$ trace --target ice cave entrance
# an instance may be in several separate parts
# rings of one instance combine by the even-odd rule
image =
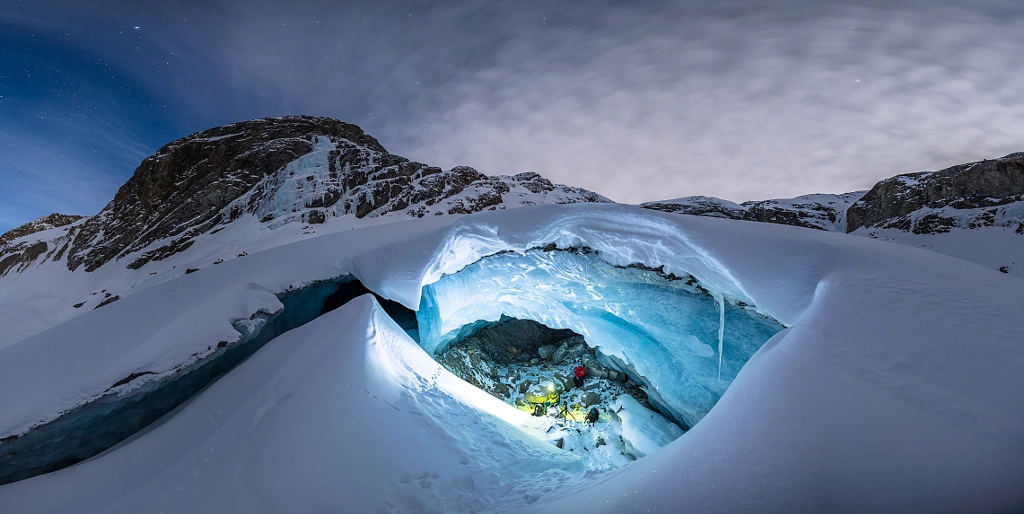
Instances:
[[[277,336],[305,324],[361,295],[372,293],[353,276],[348,275],[318,282],[278,294],[284,308],[276,314],[255,313],[252,319],[260,318],[257,331],[250,331],[246,323],[234,325],[242,337],[233,343],[224,342],[212,355],[180,374],[150,383],[126,393],[112,393],[70,411],[50,422],[39,426],[20,436],[0,443],[0,485],[27,478],[66,467],[96,455],[122,441],[166,414],[240,363]],[[415,313],[398,303],[375,295],[385,312],[414,339],[418,339]],[[150,373],[136,373],[127,377],[111,388],[144,376]]]
[[[693,276],[674,276],[640,265],[621,267],[610,264],[588,248],[558,249],[551,246],[519,253],[507,252],[487,257],[424,287],[416,316],[420,346],[444,366],[468,382],[521,409],[529,411],[544,403],[543,418],[562,420],[538,427],[554,434],[558,445],[576,451],[614,444],[607,437],[623,436],[622,454],[634,458],[656,450],[699,422],[712,408],[750,357],[784,326],[749,305],[731,301],[704,288]],[[603,421],[611,419],[618,427],[595,436],[585,434],[587,415],[596,405]],[[576,366],[583,365],[588,372],[583,387],[575,387],[571,379]],[[558,392],[558,408],[542,401],[545,390]]]

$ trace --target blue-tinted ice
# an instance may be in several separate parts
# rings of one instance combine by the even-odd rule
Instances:
[[[568,328],[582,335],[606,357],[604,364],[618,367],[646,384],[652,404],[691,427],[708,413],[749,358],[783,326],[748,307],[742,308],[726,301],[721,355],[719,349],[720,312],[716,299],[689,276],[673,281],[650,269],[614,267],[591,252],[529,250],[525,254],[507,253],[488,257],[423,288],[422,300],[417,314],[421,344],[427,352],[435,355],[469,326],[505,316],[533,320],[554,328]]]

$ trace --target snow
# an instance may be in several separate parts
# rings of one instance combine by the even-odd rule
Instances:
[[[153,261],[138,270],[129,270],[124,266],[143,253],[167,244],[170,240],[159,240],[136,252],[102,266],[93,272],[70,272],[63,261],[46,263],[0,277],[0,348],[13,344],[73,318],[91,312],[105,297],[106,293],[119,296],[122,300],[144,290],[184,276],[187,269],[206,269],[219,262],[224,265],[237,258],[322,235],[335,234],[399,222],[409,221],[409,217],[399,212],[378,217],[358,219],[353,215],[328,218],[325,224],[311,226],[293,222],[273,230],[261,223],[256,216],[246,215],[234,221],[221,231],[199,235],[187,252],[175,254],[161,261]],[[421,220],[415,227],[420,231],[453,221],[453,215]],[[64,231],[66,226],[27,236],[23,240],[34,241],[49,238],[54,231]],[[358,243],[355,248],[363,248],[377,239],[360,231],[358,238],[368,239],[369,243]],[[284,254],[279,262],[285,262],[290,258]],[[82,307],[73,307],[83,301]]]
[[[731,304],[743,302],[787,325],[749,359],[713,408],[692,429],[662,449],[612,472],[586,472],[579,459],[537,438],[514,409],[448,374],[365,297],[276,339],[149,432],[104,455],[63,470],[0,487],[0,504],[16,512],[277,511],[680,511],[1014,511],[1024,505],[1024,411],[1023,282],[1014,276],[922,249],[801,228],[667,214],[622,205],[568,205],[517,209],[466,216],[447,225],[419,220],[327,235],[284,245],[165,282],[0,350],[0,388],[8,400],[0,411],[0,437],[56,414],[137,369],[170,369],[231,330],[230,321],[274,305],[273,292],[352,271],[368,288],[415,309],[423,291],[502,251],[525,256],[529,248],[589,246],[611,265],[639,264],[695,279]],[[658,442],[640,414],[634,423],[623,418],[623,433],[639,451]],[[66,375],[47,370],[55,358]]]
[[[759,201],[748,201],[741,204],[713,197],[694,196],[644,203],[645,207],[668,212],[737,219],[761,219],[750,217],[753,209],[768,211],[778,210],[796,215],[802,223],[828,231],[846,232],[845,214],[847,209],[865,195],[868,191],[856,191],[843,194],[811,194],[785,199],[775,199]]]
[[[621,435],[641,457],[655,453],[682,435],[683,431],[677,426],[667,421],[663,417],[641,405],[631,396],[623,395],[612,406],[621,420]]]
[[[995,270],[1005,266],[1009,275],[1018,278],[1024,278],[1024,235],[1016,233],[1012,228],[994,226],[969,229],[955,228],[946,233],[936,234],[916,234],[894,229],[860,228],[851,234],[855,235],[925,249],[974,263]]]
[[[259,311],[274,313],[282,306],[274,294],[318,280],[345,275],[349,272],[343,261],[346,254],[362,252],[452,220],[434,219],[393,223],[378,227],[340,232],[325,239],[309,239],[255,253],[186,275],[183,269],[173,269],[177,276],[96,310],[92,310],[38,334],[0,348],[0,383],[9,397],[20,399],[0,409],[0,438],[23,433],[27,429],[104,394],[114,384],[133,373],[148,371],[152,374],[131,383],[136,387],[180,370],[213,353],[220,341],[236,342],[243,336],[234,327],[235,321],[246,320]],[[103,275],[68,272],[67,282],[102,279]]]
[[[727,200],[715,197],[701,196],[689,196],[677,198],[657,201],[648,203],[655,203],[669,205],[679,205],[683,206],[709,204],[720,205],[730,210],[741,211],[745,209],[740,204]]]
[[[561,444],[560,448],[577,456],[585,470],[605,471],[618,468],[665,446],[683,434],[682,429],[659,414],[644,407],[631,396],[620,383],[592,378],[583,390],[576,388],[560,394],[560,398],[568,407],[549,406],[545,416],[531,417],[519,425],[534,430],[539,437],[553,445]],[[552,370],[546,366],[532,368],[524,366],[515,368],[522,378],[531,380],[535,385],[531,388],[546,396],[549,387],[562,388],[550,380]],[[600,400],[588,407],[582,403],[582,397],[588,393],[596,394]],[[591,408],[598,410],[598,421],[592,425],[588,423],[587,417]],[[525,395],[514,394],[511,404],[525,400]],[[517,409],[532,413],[534,406],[527,404]]]
[[[500,497],[514,494],[507,480],[534,474],[564,479],[579,468],[578,460],[509,423],[525,420],[527,416],[450,375],[422,352],[383,312],[368,295],[274,341],[160,425],[122,447],[83,464],[0,488],[0,503],[16,512],[61,511],[70,505],[82,512],[306,512],[322,510],[423,512],[479,510]],[[520,494],[509,502],[521,509],[530,495]]]

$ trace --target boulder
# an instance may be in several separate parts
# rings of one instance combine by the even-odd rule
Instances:
[[[582,397],[582,401],[585,406],[589,407],[599,403],[602,397],[598,394],[593,392],[586,392]]]
[[[573,382],[571,377],[560,373],[555,373],[555,381],[556,385],[561,387],[561,390],[566,392],[570,391],[573,387]]]
[[[519,384],[519,389],[518,389],[520,394],[525,394],[530,388],[533,384],[531,380],[528,379]]]
[[[552,355],[551,359],[552,363],[557,365],[563,361],[567,355],[569,350],[568,343],[563,342],[555,351]]]
[[[541,359],[545,359],[546,360],[550,359],[558,347],[554,345],[545,345],[538,348],[537,351]]]
[[[587,344],[578,344],[571,347],[568,351],[566,358],[572,359],[574,360],[579,358],[586,354],[588,350]]]

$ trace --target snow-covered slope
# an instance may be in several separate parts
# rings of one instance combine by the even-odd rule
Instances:
[[[146,429],[86,462],[0,487],[0,510],[21,512],[256,511],[467,511],[588,510],[715,511],[1017,511],[1024,507],[1024,395],[1024,322],[1018,314],[1024,303],[1024,154],[889,179],[864,192],[743,203],[698,196],[634,206],[609,205],[596,193],[551,183],[536,174],[488,177],[466,166],[444,171],[390,154],[357,127],[326,118],[292,117],[248,121],[202,132],[169,144],[145,161],[102,213],[86,218],[51,215],[0,236],[0,483],[58,468],[107,448],[229,370],[225,376]],[[648,456],[614,471],[547,444],[536,420],[472,387],[433,363],[431,352],[466,329],[506,315],[580,333],[605,365],[631,375],[660,412],[693,427],[671,443],[679,430],[624,396],[627,412],[603,413],[601,431]],[[416,331],[395,324],[387,301],[363,297],[328,313],[325,296],[352,279],[418,312]],[[595,434],[578,425],[576,451]]]
[[[246,121],[204,131],[167,144],[143,162],[102,212],[88,218],[50,215],[0,236],[0,327],[0,347],[171,278],[287,242],[338,231],[427,216],[449,216],[547,203],[609,202],[606,198],[582,189],[554,184],[535,173],[490,177],[463,165],[446,171],[391,154],[358,127],[328,118],[294,116]]]
[[[308,325],[280,337],[175,414],[126,445],[90,462],[0,488],[0,503],[13,512],[238,512],[477,512],[506,495],[518,511],[538,496],[545,481],[561,482],[581,472],[578,460],[509,423],[525,422],[528,417],[453,376],[426,355],[375,304],[372,297],[364,296]],[[509,481],[521,481],[515,491]]]
[[[60,326],[0,351],[0,386],[15,402],[0,412],[0,436],[67,409],[133,372],[165,370],[228,334],[232,321],[274,306],[273,292],[351,271],[371,289],[416,309],[423,286],[491,255],[541,247],[590,248],[613,265],[639,264],[679,276],[689,275],[730,303],[751,305],[788,326],[754,354],[718,403],[693,429],[655,454],[608,473],[584,473],[569,455],[535,445],[512,408],[462,387],[363,298],[274,341],[155,428],[112,451],[74,467],[0,487],[0,503],[24,512],[169,510],[218,511],[238,505],[249,511],[309,510],[494,511],[676,511],[682,506],[699,511],[1009,511],[1024,505],[1024,396],[1024,357],[1023,282],[1014,277],[933,252],[856,237],[791,227],[676,215],[619,205],[565,205],[473,214],[428,232],[423,220],[326,235],[281,246],[154,287],[75,320],[76,330]],[[55,355],[70,372],[58,385],[47,361]],[[101,337],[109,330],[122,330],[118,338]],[[645,308],[643,294],[636,294],[637,309]],[[75,355],[89,363],[76,370]],[[122,329],[131,320],[143,328]],[[98,350],[113,358],[89,357]]]

